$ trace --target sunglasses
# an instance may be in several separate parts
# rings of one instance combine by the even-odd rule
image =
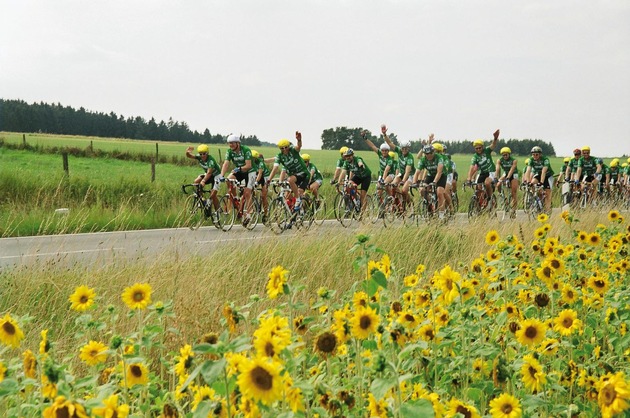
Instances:
[[[198,154],[200,155],[206,155],[209,153],[205,152],[201,152],[201,153]]]
[[[574,156],[579,156],[582,154],[580,153],[575,153]]]
[[[542,153],[538,152],[533,152],[532,155],[539,155]]]
[[[476,150],[480,150],[484,148],[482,147],[475,147]]]
[[[278,149],[283,150],[290,148],[288,147],[284,146],[286,147],[281,147]]]

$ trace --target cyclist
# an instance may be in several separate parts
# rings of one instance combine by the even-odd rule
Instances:
[[[409,201],[409,189],[416,170],[414,156],[410,152],[411,145],[410,142],[403,142],[400,147],[394,144],[387,135],[387,126],[383,124],[381,127],[381,131],[386,142],[390,147],[398,156],[398,174],[394,179],[393,184],[396,185],[402,184],[403,185],[401,190],[405,201]]]
[[[493,141],[488,147],[484,147],[483,140],[479,139],[475,140],[472,144],[475,150],[475,153],[471,159],[471,163],[466,182],[470,184],[473,177],[478,170],[479,172],[477,183],[484,183],[489,202],[493,192],[493,183],[495,170],[495,166],[492,157],[492,152],[496,146],[500,132],[500,130],[496,130],[493,134]]]
[[[222,180],[227,173],[231,163],[235,166],[227,178],[234,179],[240,182],[245,182],[241,204],[239,211],[239,218],[245,211],[244,224],[246,225],[250,217],[251,205],[251,197],[256,178],[256,172],[253,166],[252,159],[252,154],[250,148],[241,144],[240,136],[235,134],[229,134],[227,140],[230,149],[226,153],[226,158],[222,166],[220,180]],[[234,196],[236,190],[230,182],[228,188],[230,195]]]
[[[219,203],[217,195],[219,188],[219,182],[216,174],[220,172],[220,167],[216,161],[209,153],[209,149],[208,145],[202,144],[197,147],[197,155],[193,154],[194,148],[191,146],[186,149],[186,157],[197,160],[204,172],[195,179],[193,183],[198,184],[203,188],[207,184],[213,184],[210,196],[215,210],[219,208]]]
[[[440,143],[434,142],[432,145],[437,155],[441,157],[444,166],[443,170],[446,177],[445,192],[444,196],[446,208],[452,208],[452,198],[451,200],[453,174],[452,167],[452,161],[448,159],[444,153],[445,147]]]
[[[530,182],[534,184],[539,184],[543,185],[544,193],[544,208],[547,213],[550,213],[551,209],[551,193],[553,185],[554,172],[551,166],[549,158],[542,155],[542,148],[538,146],[534,146],[531,151],[532,156],[527,167],[526,172],[524,175],[524,183]]]
[[[313,194],[316,200],[318,197],[318,192],[319,188],[322,184],[323,180],[323,176],[316,166],[311,162],[311,158],[309,154],[303,153],[302,157],[307,167],[309,173],[308,188]]]
[[[417,169],[414,176],[413,183],[416,184],[420,181],[435,186],[438,199],[438,214],[440,219],[444,219],[444,214],[446,175],[444,172],[444,164],[443,157],[435,153],[435,151],[432,145],[425,145],[422,150],[424,155],[418,160]]]
[[[590,154],[590,146],[585,146],[581,148],[581,158],[578,160],[576,173],[574,181],[577,182],[582,182],[581,188],[584,189],[585,183],[592,183],[592,188],[590,192],[589,200],[593,200],[594,194],[598,190],[602,175],[602,161],[600,158],[592,157]]]
[[[370,149],[371,149],[377,154],[379,162],[379,166],[378,181],[380,185],[388,185],[393,182],[395,175],[393,160],[389,155],[390,150],[390,146],[386,143],[381,144],[380,147],[376,147],[372,141],[367,136],[367,131],[364,130],[360,133]],[[379,198],[382,194],[382,190],[378,190]]]
[[[295,136],[298,144],[294,147],[288,139],[281,139],[277,144],[280,151],[275,158],[273,167],[270,174],[268,182],[272,180],[279,169],[282,165],[286,170],[287,176],[287,180],[292,191],[296,199],[294,210],[297,211],[301,208],[301,198],[304,191],[308,186],[309,175],[307,167],[299,152],[302,147],[302,137],[300,132],[296,131]]]
[[[452,175],[451,185],[454,195],[457,195],[457,187],[458,175],[456,163],[452,160],[451,154],[447,153],[447,147],[443,144],[444,150],[444,154],[447,158],[450,163],[451,167]]]
[[[339,175],[341,173],[344,161],[344,157],[343,156],[345,152],[348,148],[347,146],[342,146],[339,151],[340,153],[340,157],[337,161],[333,177],[330,181],[330,184],[333,185],[337,183]]]
[[[620,182],[622,174],[621,168],[619,164],[620,160],[618,158],[614,158],[610,163],[606,175],[606,186],[607,188],[612,185],[618,184]]]
[[[256,180],[255,184],[260,185],[261,189],[261,199],[263,211],[263,223],[266,223],[268,215],[268,185],[267,180],[269,179],[270,171],[268,167],[265,163],[264,156],[257,151],[252,149],[252,160],[254,168],[257,174]]]
[[[351,183],[351,187],[355,188],[360,185],[361,210],[365,210],[367,192],[369,189],[371,182],[371,171],[361,157],[355,155],[353,149],[349,148],[344,152],[344,164],[338,181],[342,182],[347,175]]]
[[[502,187],[502,183],[505,179],[509,185],[510,191],[512,198],[511,204],[512,206],[510,215],[511,219],[516,217],[516,211],[518,203],[517,200],[517,193],[519,184],[518,175],[517,160],[511,156],[511,149],[508,147],[504,147],[500,149],[501,158],[497,159],[496,166],[495,177],[498,178],[499,187]],[[503,174],[500,174],[502,170]]]
[[[581,149],[577,148],[573,150],[574,158],[570,159],[569,163],[564,172],[564,176],[565,182],[576,181],[575,175],[577,168],[578,163],[581,156]]]

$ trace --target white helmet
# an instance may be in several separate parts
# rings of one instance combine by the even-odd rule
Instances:
[[[227,138],[227,143],[236,143],[240,142],[240,136],[239,136],[235,134],[229,134]]]
[[[385,150],[389,151],[390,149],[389,145],[386,143],[384,143],[380,145],[380,150]]]
[[[409,148],[411,147],[411,143],[408,141],[404,141],[406,142],[402,142],[401,147],[402,148]]]

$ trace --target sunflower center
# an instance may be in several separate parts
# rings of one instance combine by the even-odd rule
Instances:
[[[265,369],[263,367],[257,366],[251,371],[251,375],[253,382],[259,390],[271,390],[273,381],[273,376]]]
[[[89,299],[86,295],[82,295],[79,300],[81,304],[86,304],[89,300]]]
[[[569,328],[571,327],[573,323],[573,319],[569,317],[565,317],[562,322],[562,324],[565,328]]]
[[[136,378],[138,378],[142,377],[142,368],[137,365],[133,365],[130,367],[130,371],[132,375]]]
[[[531,327],[527,327],[525,331],[525,334],[527,338],[533,339],[538,335],[538,331],[535,327],[529,326]]]
[[[509,414],[512,412],[513,408],[511,404],[504,404],[503,406],[502,404],[501,411],[505,414]]]
[[[265,345],[265,350],[264,348],[265,354],[269,357],[273,357],[275,353],[274,347],[272,343],[271,342],[267,342]]]
[[[320,352],[325,353],[332,353],[335,349],[337,344],[337,340],[335,335],[328,332],[321,335],[317,340],[317,348]]]
[[[528,372],[531,377],[531,378],[535,379],[538,372],[536,368],[530,365],[528,368]]]
[[[560,268],[560,264],[559,260],[554,260],[556,259],[552,260],[550,264],[553,269],[557,269]]]
[[[14,335],[16,332],[16,330],[13,324],[9,322],[4,322],[2,326],[4,332],[9,335]]]
[[[361,329],[366,330],[370,328],[372,321],[370,317],[365,315],[364,315],[362,316],[361,317],[359,323]]]
[[[133,295],[133,297],[134,301],[139,302],[143,301],[144,299],[144,293],[142,292],[135,292]]]
[[[459,405],[456,410],[456,412],[461,414],[466,418],[471,418],[472,416],[471,412],[469,409],[462,405]]]
[[[600,288],[604,288],[605,286],[605,284],[603,280],[595,280],[594,283],[596,287]]]
[[[605,405],[610,405],[615,401],[616,397],[616,392],[613,386],[609,384],[603,388],[601,392],[603,399]]]
[[[70,418],[71,416],[70,412],[68,410],[68,406],[63,406],[63,407],[56,410],[55,413],[55,417],[58,418]]]

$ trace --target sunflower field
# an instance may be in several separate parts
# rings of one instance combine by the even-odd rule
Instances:
[[[178,332],[167,319],[174,317],[173,302],[155,300],[151,282],[136,283],[120,291],[122,310],[101,297],[99,289],[83,285],[67,296],[69,316],[74,316],[74,336],[63,337],[73,345],[72,353],[56,351],[56,344],[43,329],[38,347],[25,347],[25,333],[37,318],[4,312],[0,318],[0,414],[7,417],[164,417],[490,417],[497,418],[630,416],[630,290],[628,286],[630,227],[618,211],[610,211],[606,223],[584,231],[576,215],[563,211],[559,225],[552,227],[546,214],[540,215],[532,237],[520,233],[502,236],[495,230],[486,231],[484,254],[457,266],[445,265],[432,271],[419,263],[414,271],[397,271],[396,256],[373,244],[368,235],[358,235],[350,252],[356,280],[348,291],[320,287],[306,303],[298,296],[306,290],[281,264],[266,272],[266,295],[224,303],[220,330],[168,350],[164,334]],[[133,325],[132,332],[119,332],[117,326],[121,317]]]

